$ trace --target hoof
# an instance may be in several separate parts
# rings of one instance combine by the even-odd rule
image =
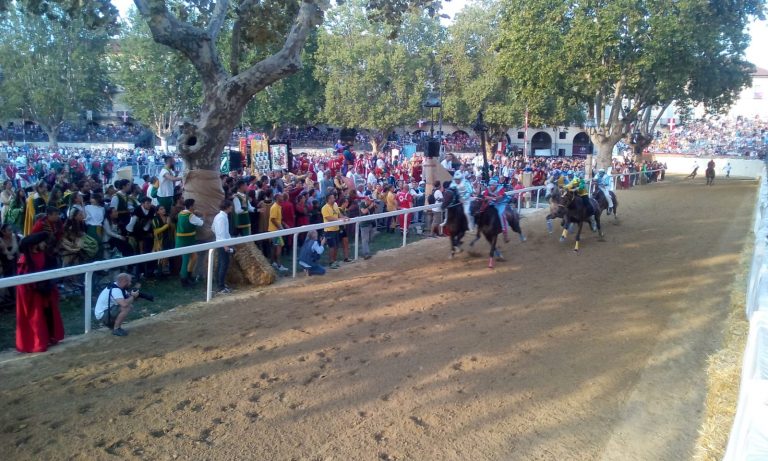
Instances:
[[[519,238],[521,242],[525,242],[527,241],[527,237],[526,237],[522,234],[520,234]]]
[[[561,243],[566,241],[567,240],[563,237],[562,236],[559,240],[560,243],[561,241]]]
[[[579,249],[575,249],[573,250],[575,254],[579,254],[580,250]]]

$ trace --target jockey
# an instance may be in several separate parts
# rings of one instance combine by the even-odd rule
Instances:
[[[596,179],[596,183],[597,187],[603,194],[607,202],[608,206],[608,215],[612,212],[614,206],[610,192],[610,184],[611,180],[609,175],[607,175],[605,169],[601,168],[598,172]]]
[[[464,173],[460,171],[456,171],[453,176],[454,180],[451,188],[455,187],[461,199],[463,207],[470,229],[470,230],[474,229],[474,221],[470,209],[472,197],[472,187],[468,180],[465,180]]]
[[[592,205],[584,180],[576,176],[569,184],[565,186],[566,190],[573,192],[581,198],[583,203],[587,210],[593,232],[597,232],[597,225],[595,215],[595,211]]]
[[[500,185],[497,177],[494,177],[489,180],[488,187],[484,192],[484,197],[493,204],[497,211],[500,219],[505,242],[509,242],[508,233],[508,223],[505,214],[510,198],[505,192],[503,185]]]

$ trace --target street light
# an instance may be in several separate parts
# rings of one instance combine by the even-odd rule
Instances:
[[[484,123],[483,116],[483,111],[482,109],[478,111],[477,119],[475,123],[472,127],[474,131],[480,135],[481,141],[481,150],[483,161],[482,180],[487,183],[489,180],[489,167],[486,152],[486,135],[489,129],[487,125]]]

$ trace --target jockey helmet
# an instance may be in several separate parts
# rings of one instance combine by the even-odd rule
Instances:
[[[603,174],[607,171],[603,168],[600,168],[598,171],[598,173]]]
[[[567,174],[569,177],[573,177],[574,175],[574,171],[572,170],[568,170]]]
[[[488,185],[490,186],[494,186],[498,185],[499,182],[497,177],[493,176],[495,177],[490,178]]]
[[[456,171],[453,176],[454,181],[455,180],[459,180],[463,179],[463,176],[461,172],[460,171]]]

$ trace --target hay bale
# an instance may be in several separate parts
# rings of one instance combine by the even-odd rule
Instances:
[[[277,274],[269,262],[263,255],[256,245],[252,243],[248,243],[237,246],[234,256],[235,264],[238,266],[243,277],[250,285],[262,286],[272,284],[277,278]]]

